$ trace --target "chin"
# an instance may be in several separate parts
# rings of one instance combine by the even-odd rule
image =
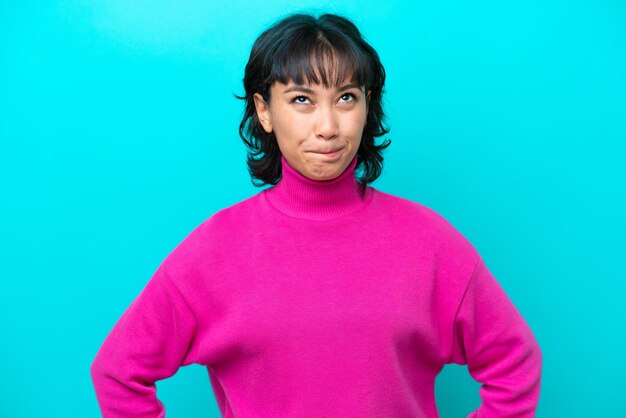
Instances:
[[[313,173],[313,179],[321,181],[327,181],[332,180],[340,176],[342,172],[334,171],[327,171],[323,173]]]
[[[323,181],[332,180],[340,176],[347,167],[348,164],[343,165],[341,160],[334,163],[326,163],[320,164],[316,161],[306,172],[306,177],[314,180]]]

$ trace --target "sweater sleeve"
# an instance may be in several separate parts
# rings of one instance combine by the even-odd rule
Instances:
[[[451,363],[467,364],[469,372],[473,378],[481,384],[480,393],[482,401],[478,409],[469,414],[467,418],[516,417],[533,417],[538,403],[540,386],[542,359],[540,349],[528,325],[480,258],[462,300],[455,321]]]
[[[183,365],[191,364],[193,348],[197,327],[194,315],[162,264],[143,290],[123,314],[111,331],[100,348],[91,366],[91,375],[102,414],[104,418],[125,417],[164,417],[164,405],[157,399],[155,382],[170,377]]]

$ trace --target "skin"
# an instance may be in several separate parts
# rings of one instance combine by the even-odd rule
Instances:
[[[257,115],[265,131],[269,133],[274,132],[280,151],[291,167],[308,178],[321,181],[331,180],[341,175],[355,156],[360,144],[367,117],[369,93],[365,95],[364,87],[347,80],[335,87],[327,88],[320,84],[295,85],[292,81],[287,84],[275,82],[270,89],[270,99],[267,103],[259,93],[254,94],[254,98]]]

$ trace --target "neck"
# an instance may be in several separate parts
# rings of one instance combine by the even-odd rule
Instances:
[[[358,211],[368,203],[371,195],[371,189],[367,188],[363,197],[359,191],[359,184],[355,176],[355,170],[357,163],[356,156],[340,176],[331,180],[321,181],[308,178],[297,171],[288,164],[285,158],[281,155],[282,171],[282,176],[278,184],[266,190],[266,195],[271,204],[282,213],[293,217],[314,220],[326,220],[335,218]]]

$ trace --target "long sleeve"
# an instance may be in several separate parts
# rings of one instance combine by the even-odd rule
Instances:
[[[487,268],[481,258],[475,269],[457,313],[451,363],[467,364],[470,373],[475,380],[481,383],[480,394],[482,402],[478,409],[467,416],[472,418],[507,417],[533,417],[538,403],[540,386],[542,358],[539,347],[528,325]]]
[[[143,290],[121,317],[107,337],[97,354],[91,367],[91,375],[102,414],[104,418],[123,417],[163,417],[165,413],[163,404],[157,399],[155,382],[172,376],[181,365],[191,364],[194,339],[197,329],[196,321],[188,305],[162,265],[156,272]]]

